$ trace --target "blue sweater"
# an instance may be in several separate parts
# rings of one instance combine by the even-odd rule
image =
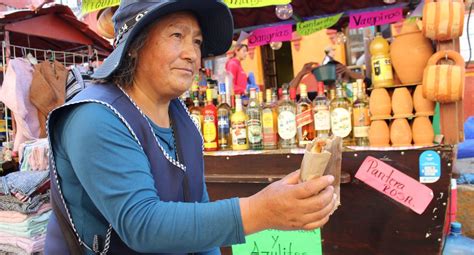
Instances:
[[[72,215],[73,220],[82,239],[91,247],[93,234],[105,236],[108,223],[111,223],[115,231],[130,248],[146,253],[206,251],[202,254],[220,254],[218,247],[245,242],[238,198],[210,202],[205,186],[201,203],[162,202],[158,196],[150,170],[150,165],[147,158],[126,127],[111,110],[101,104],[87,103],[76,107],[64,118],[58,121],[53,137],[55,157],[64,196]],[[170,130],[151,124],[160,142],[170,155],[174,155],[174,141]]]

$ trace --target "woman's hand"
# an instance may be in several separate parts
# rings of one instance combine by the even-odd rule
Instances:
[[[334,176],[325,176],[313,179],[303,183],[298,183],[299,179],[299,171],[295,171],[281,180],[271,184],[256,194],[250,197],[240,199],[242,218],[245,234],[251,234],[266,229],[295,230],[311,230],[323,226],[329,219],[330,214],[335,206],[336,198],[333,187],[329,185],[334,181]]]

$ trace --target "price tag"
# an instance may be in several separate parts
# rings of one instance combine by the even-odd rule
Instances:
[[[361,165],[355,176],[358,179],[387,196],[407,207],[419,214],[423,213],[433,198],[434,195],[431,189],[389,165],[373,157],[368,156]]]

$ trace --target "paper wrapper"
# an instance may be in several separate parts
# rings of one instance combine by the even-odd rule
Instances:
[[[340,205],[340,182],[342,158],[342,139],[339,137],[331,137],[326,139],[326,144],[320,153],[315,152],[312,150],[313,146],[320,141],[319,138],[314,139],[313,142],[307,145],[300,169],[300,177],[301,181],[306,181],[315,177],[320,177],[324,175],[333,175],[335,178],[333,185],[337,198],[336,206],[334,210]]]

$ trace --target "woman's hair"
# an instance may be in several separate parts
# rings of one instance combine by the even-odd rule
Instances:
[[[145,28],[139,34],[132,42],[129,46],[127,51],[122,60],[120,65],[113,73],[111,77],[106,80],[112,82],[117,85],[125,88],[132,85],[137,67],[138,63],[138,54],[143,47],[146,43],[150,31],[151,25],[150,25]]]
[[[237,50],[238,51],[239,51],[243,48],[245,47],[248,51],[248,46],[245,44],[237,44],[233,50],[231,52],[231,56],[232,58],[236,57]]]

